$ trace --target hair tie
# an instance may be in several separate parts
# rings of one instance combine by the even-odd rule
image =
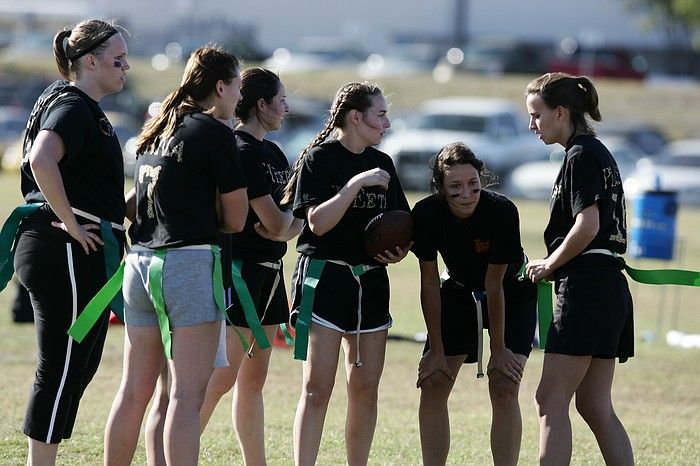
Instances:
[[[587,93],[587,89],[586,88],[581,82],[577,82],[577,87],[584,91],[584,93]]]

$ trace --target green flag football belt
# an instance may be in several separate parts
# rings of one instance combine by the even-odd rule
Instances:
[[[633,268],[626,264],[621,256],[606,249],[592,249],[582,253],[582,255],[589,254],[602,254],[612,256],[621,261],[624,265],[624,269],[629,277],[633,280],[639,283],[657,285],[683,285],[687,286],[700,287],[700,272],[674,269],[662,269],[642,270]],[[553,287],[550,281],[543,280],[537,283],[538,287],[537,299],[538,305],[539,347],[543,349],[546,345],[547,334],[553,318],[553,308],[552,299]],[[521,277],[525,279],[525,268],[521,269]]]
[[[171,326],[169,320],[163,294],[163,269],[169,249],[160,249],[152,250],[145,248],[134,246],[131,251],[154,251],[148,267],[148,290],[150,298],[155,308],[165,354],[168,359],[172,358]],[[123,282],[124,263],[122,263],[118,270],[88,304],[67,333],[80,343],[94,325],[107,305],[120,290]],[[169,250],[190,250],[195,249],[210,250],[213,257],[212,278],[214,299],[218,309],[225,315],[224,293],[219,245],[193,245]]]
[[[358,285],[357,323],[356,334],[357,341],[356,350],[355,366],[358,367],[362,366],[360,355],[360,343],[362,287],[360,277],[365,273],[380,266],[366,265],[361,264],[354,266],[342,261],[336,260],[322,260],[310,258],[302,290],[302,297],[295,327],[296,336],[294,346],[294,358],[300,360],[306,360],[307,354],[309,330],[312,319],[315,290],[319,282],[326,263],[331,263],[349,268]]]
[[[265,349],[270,347],[270,343],[265,334],[251,295],[245,281],[242,276],[242,269],[243,261],[235,258],[232,262],[232,281],[243,310],[246,322],[253,336],[253,340],[249,345],[245,338],[235,326],[233,327],[242,343],[247,355],[251,358],[254,342],[257,342],[260,349]],[[277,272],[267,301],[263,310],[263,317],[268,308],[280,281],[280,274]],[[281,261],[275,262],[263,262],[257,264],[278,271],[281,269]],[[281,327],[286,331],[286,325]]]
[[[15,208],[9,216],[0,231],[0,292],[4,289],[14,273],[14,257],[17,233],[22,220],[34,213],[46,203],[41,202],[21,205]],[[118,273],[121,251],[121,247],[113,232],[113,228],[124,232],[125,228],[121,225],[105,220],[76,208],[71,208],[74,214],[100,225],[103,246],[106,277],[109,279]],[[110,301],[105,306],[109,304],[116,315],[123,321],[123,301],[121,293],[117,290]]]

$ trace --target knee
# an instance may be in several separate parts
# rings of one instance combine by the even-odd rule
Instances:
[[[145,407],[150,401],[156,388],[152,386],[147,386],[147,384],[129,384],[122,387],[120,391],[123,402],[126,403],[133,404]]]
[[[576,396],[576,407],[577,411],[590,426],[594,426],[603,424],[612,418],[612,405],[604,400],[593,400],[586,398]]]
[[[327,382],[311,381],[307,381],[304,385],[302,396],[304,397],[307,405],[311,405],[319,407],[324,407],[328,405],[332,392],[334,386],[333,381]]]
[[[510,404],[518,401],[519,384],[514,382],[499,372],[495,371],[489,374],[489,390],[490,396],[494,405],[499,405]]]
[[[225,368],[218,368],[214,370],[208,384],[207,389],[208,392],[217,396],[220,398],[231,390],[235,382],[236,374],[229,366]]]
[[[369,405],[376,405],[378,401],[378,384],[371,382],[365,382],[363,383],[353,383],[348,386],[348,396],[352,397],[356,400]]]
[[[454,382],[441,373],[434,373],[421,382],[420,388],[421,390],[421,402],[435,403],[446,402],[449,397]]]
[[[551,393],[539,386],[536,391],[534,397],[535,404],[539,417],[542,417],[548,413],[551,409],[550,402],[551,404]]]

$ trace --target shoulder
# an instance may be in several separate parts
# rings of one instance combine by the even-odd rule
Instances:
[[[445,202],[442,198],[434,194],[433,194],[418,201],[414,206],[411,212],[415,216],[424,216],[429,214],[433,214],[439,210]]]
[[[208,114],[200,112],[196,112],[185,115],[182,121],[181,128],[192,131],[203,138],[215,138],[220,142],[221,140],[235,142],[235,138],[232,130],[224,124],[220,122]]]
[[[242,131],[236,130],[234,132],[236,143],[238,150],[239,154],[243,155],[246,154],[257,154],[257,148],[255,142],[251,140],[252,136]]]
[[[484,202],[485,206],[491,209],[496,210],[510,212],[515,212],[517,215],[517,208],[513,201],[504,195],[488,189],[482,189],[480,202]]]
[[[603,143],[594,136],[590,135],[581,135],[574,139],[575,144],[572,145],[567,151],[567,160],[572,160],[580,158],[584,156],[591,158],[606,158],[610,156],[610,153]]]

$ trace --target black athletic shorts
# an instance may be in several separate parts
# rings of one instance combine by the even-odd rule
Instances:
[[[618,357],[623,362],[634,355],[633,304],[627,281],[622,272],[620,263],[606,256],[593,254],[581,257],[576,266],[557,272],[555,281],[556,301],[553,312],[553,322],[549,329],[545,352],[578,356],[589,355],[598,358],[609,359]]]
[[[315,291],[312,322],[344,333],[357,332],[358,318],[360,318],[360,332],[372,332],[391,328],[392,318],[389,312],[389,281],[386,267],[378,267],[370,270],[359,277],[362,286],[361,315],[358,316],[358,306],[359,286],[349,267],[327,262]],[[306,277],[310,256],[299,255],[292,280],[292,313],[291,324],[295,324],[301,302],[303,282]]]
[[[268,266],[262,265],[252,262],[243,261],[241,268],[241,273],[249,291],[255,308],[262,325],[276,325],[287,322],[289,318],[289,305],[286,292],[281,265],[277,270]],[[228,317],[235,326],[248,327],[240,300],[234,287],[227,291],[227,302],[231,303],[227,310]]]
[[[476,306],[471,292],[452,280],[447,280],[441,286],[441,329],[444,351],[446,356],[459,355],[466,355],[464,363],[477,363],[478,340]],[[536,287],[529,281],[523,281],[505,290],[505,324],[504,337],[506,347],[514,353],[529,357],[534,339],[536,322]],[[482,312],[484,329],[489,327],[487,299],[482,301]],[[424,348],[424,354],[430,348],[429,339]]]

